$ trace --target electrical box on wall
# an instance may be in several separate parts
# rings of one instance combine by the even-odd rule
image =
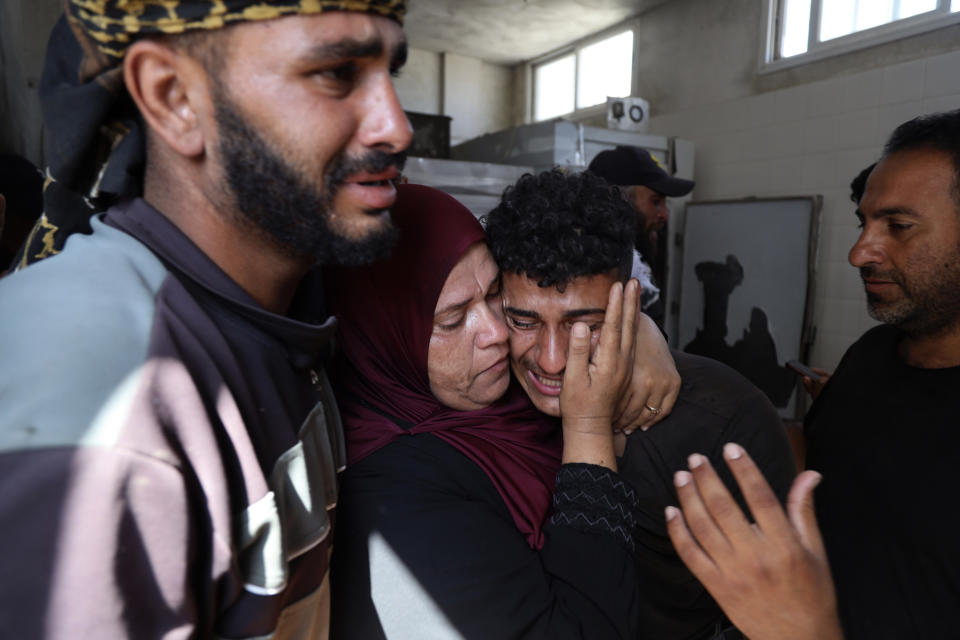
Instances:
[[[618,98],[608,97],[606,106],[607,128],[635,132],[647,132],[649,124],[649,103],[642,98],[633,96]]]

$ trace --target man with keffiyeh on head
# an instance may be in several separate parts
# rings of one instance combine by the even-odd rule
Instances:
[[[411,132],[390,80],[404,61],[403,0],[68,0],[50,41],[41,89],[45,126],[45,211],[16,261],[17,272],[0,281],[0,511],[0,630],[12,637],[275,637],[326,637],[329,612],[327,573],[337,472],[344,460],[340,422],[324,369],[335,324],[322,306],[317,265],[364,263],[386,254],[393,242],[389,211]]]

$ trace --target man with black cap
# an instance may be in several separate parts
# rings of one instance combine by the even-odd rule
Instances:
[[[643,288],[642,307],[662,328],[664,317],[664,305],[657,282],[663,278],[663,261],[657,259],[659,232],[665,227],[669,214],[666,198],[684,196],[691,192],[696,184],[692,181],[670,176],[652,153],[645,149],[631,146],[618,146],[614,149],[602,151],[591,161],[588,170],[613,185],[619,186],[624,196],[633,207],[637,215],[637,227],[633,276],[639,279]]]
[[[338,414],[324,369],[336,325],[323,308],[318,264],[368,262],[390,250],[392,229],[388,214],[411,131],[392,86],[392,76],[405,61],[404,0],[183,0],[179,1],[69,0],[50,41],[40,92],[45,120],[45,211],[17,260],[18,271],[0,282],[0,567],[0,627],[5,637],[178,638],[321,638],[327,635],[329,611],[328,565],[338,472],[345,459]]]

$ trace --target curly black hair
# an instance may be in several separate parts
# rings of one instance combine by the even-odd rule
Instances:
[[[954,171],[953,197],[960,206],[960,109],[950,111],[930,114],[917,117],[898,126],[891,135],[884,148],[884,157],[902,151],[927,149],[944,152],[951,157]]]
[[[525,173],[516,184],[505,190],[499,204],[483,219],[492,253],[501,270],[525,275],[536,280],[540,287],[554,286],[562,293],[567,283],[578,277],[599,274],[618,267],[621,280],[626,280],[631,273],[636,216],[631,205],[625,200],[618,188],[611,186],[600,177],[588,172],[569,172],[556,168],[534,175]]]

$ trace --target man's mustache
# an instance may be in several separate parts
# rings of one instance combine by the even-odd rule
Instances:
[[[859,268],[860,275],[861,279],[865,280],[869,279],[874,280],[890,281],[896,283],[902,287],[904,284],[901,274],[896,271],[884,271],[871,266],[865,266]]]
[[[396,168],[398,172],[403,170],[407,157],[406,152],[390,153],[376,150],[372,150],[359,157],[345,157],[340,161],[335,163],[334,170],[329,174],[328,184],[331,189],[335,189],[353,174],[364,173],[376,174],[381,173],[392,167]]]

